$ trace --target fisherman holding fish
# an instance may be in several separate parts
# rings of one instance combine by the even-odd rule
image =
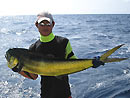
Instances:
[[[75,56],[70,43],[68,39],[64,37],[54,35],[54,34],[52,31],[55,24],[55,22],[52,16],[49,12],[42,12],[37,15],[37,19],[35,23],[36,26],[40,34],[40,39],[35,42],[35,43],[30,46],[29,50],[36,53],[43,55],[51,59],[62,59],[60,60],[69,59],[77,59],[77,57]],[[72,98],[71,95],[70,87],[69,82],[68,75],[54,76],[47,76],[41,75],[41,98]],[[31,73],[24,71],[20,71],[19,73],[25,77],[31,79],[36,80],[38,76],[39,75]],[[98,59],[94,59],[93,62],[93,67],[95,68],[99,66],[104,64],[103,62]],[[15,72],[18,72],[18,68],[16,67],[15,66],[12,70]]]

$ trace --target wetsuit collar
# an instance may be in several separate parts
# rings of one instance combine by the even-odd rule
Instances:
[[[49,33],[51,34],[47,36],[44,36],[40,34],[40,41],[43,42],[49,42],[53,40],[55,36],[53,33]]]

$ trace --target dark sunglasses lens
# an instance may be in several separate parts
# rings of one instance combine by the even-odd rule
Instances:
[[[43,23],[39,23],[40,26],[51,26],[51,24],[49,23],[45,24]]]

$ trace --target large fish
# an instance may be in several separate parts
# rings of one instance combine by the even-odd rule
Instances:
[[[13,68],[16,66],[23,71],[25,71],[36,74],[47,76],[56,76],[61,75],[70,74],[84,70],[93,66],[93,62],[92,64],[93,59],[72,59],[66,60],[56,59],[45,57],[39,54],[37,54],[28,50],[29,49],[19,48],[12,48],[7,51],[5,56],[6,58],[8,63],[8,67],[12,69]],[[113,62],[117,62],[128,59],[126,58],[108,58],[108,56],[109,56],[122,46],[123,45],[120,45],[108,51],[100,57],[100,60],[105,63]]]

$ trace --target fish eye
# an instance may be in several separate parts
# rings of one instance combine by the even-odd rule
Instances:
[[[8,59],[8,54],[5,54],[5,58]]]
[[[5,54],[5,58],[7,58],[7,54]]]
[[[11,56],[11,55],[7,53],[6,52],[5,57],[7,60],[8,62],[10,60]]]

